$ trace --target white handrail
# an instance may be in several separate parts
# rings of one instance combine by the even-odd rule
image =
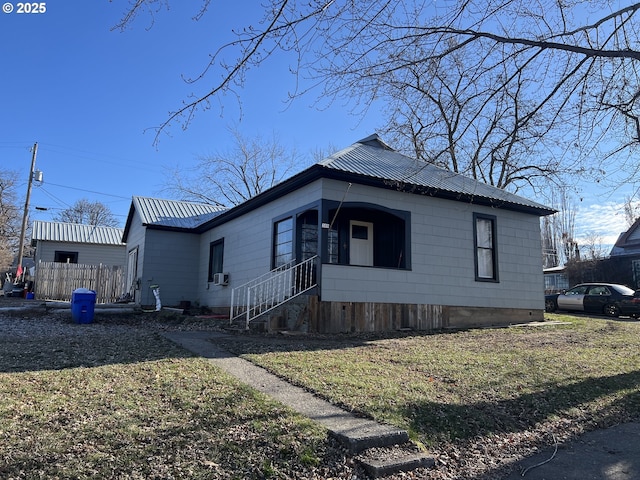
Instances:
[[[286,267],[281,267],[239,287],[239,292],[232,292],[232,312],[231,321],[245,314],[245,328],[249,328],[250,321],[266,313],[317,286],[315,265],[318,257],[314,256],[297,264]],[[241,298],[239,294],[245,297],[244,305],[240,305]],[[233,304],[234,299],[239,305]]]
[[[294,261],[292,260],[260,276],[232,289],[231,296],[230,318],[230,322],[243,315],[246,313],[246,306],[247,290],[255,285],[260,283],[277,274],[282,271],[290,268],[294,265]]]

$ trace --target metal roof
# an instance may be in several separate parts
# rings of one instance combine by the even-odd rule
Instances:
[[[449,193],[455,195],[461,195],[466,198],[487,199],[497,206],[508,204],[520,206],[548,213],[554,213],[553,209],[504,190],[483,183],[473,179],[406,156],[391,149],[376,135],[372,135],[332,155],[319,163],[322,167],[337,171],[385,180],[400,187],[405,186],[415,186],[429,189],[435,194]]]
[[[32,242],[37,240],[73,243],[82,243],[106,245],[125,245],[122,241],[122,236],[124,229],[120,228],[80,224],[59,222],[47,222],[37,220],[33,222],[32,235]]]
[[[200,233],[245,214],[319,178],[336,178],[350,182],[360,182],[378,187],[400,190],[458,201],[492,206],[537,215],[547,215],[555,213],[554,209],[503,190],[418,160],[413,159],[393,150],[374,134],[330,156],[241,204],[228,209],[212,205],[172,200],[164,200],[146,197],[134,197],[124,231],[124,239],[128,236],[134,212],[138,212],[144,225],[170,229],[191,230]]]
[[[185,229],[192,229],[214,218],[224,212],[227,208],[208,204],[171,200],[159,199],[147,197],[134,196],[133,200],[136,210],[140,216],[142,224],[148,226],[156,226]]]

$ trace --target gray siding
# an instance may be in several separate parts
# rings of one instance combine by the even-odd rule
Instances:
[[[198,276],[199,280],[200,301],[205,305],[216,306],[230,306],[231,289],[243,284],[269,271],[271,267],[271,258],[272,228],[274,219],[290,211],[301,207],[321,198],[321,182],[317,181],[236,219],[232,220],[201,235],[200,246],[200,268]],[[230,274],[229,286],[216,286],[207,281],[210,243],[224,237],[224,271]]]
[[[332,265],[322,265],[322,301],[407,303],[464,306],[537,309],[543,308],[542,284],[541,243],[538,216],[393,191],[381,191],[354,184],[349,194],[349,200],[376,203],[392,208],[412,211],[411,244],[412,248],[411,271]],[[496,216],[497,226],[499,283],[475,281],[473,226],[473,213],[481,213]],[[326,180],[325,198],[341,198],[344,191],[342,184]]]
[[[150,288],[151,285],[159,285],[161,299],[163,306],[177,306],[182,301],[197,301],[197,274],[199,267],[198,251],[199,245],[199,236],[196,234],[147,229],[146,234],[144,249],[139,250],[139,265],[142,264],[142,271],[139,270],[140,286],[140,303],[144,305],[155,305],[155,298]]]
[[[78,252],[78,264],[120,266],[124,266],[126,259],[126,247],[123,245],[106,245],[88,244],[65,242],[38,241],[37,245],[36,262],[43,261],[52,263],[55,259],[55,251]]]
[[[635,228],[627,238],[626,241],[628,243],[636,242],[640,240],[640,228]]]
[[[128,268],[128,256],[131,251],[137,248],[138,250],[137,277],[138,279],[142,279],[144,272],[145,233],[147,229],[141,223],[140,217],[138,213],[134,212],[132,223],[126,239],[127,243],[126,246],[127,262],[124,267]],[[141,280],[138,287],[134,292],[136,302],[141,303],[142,295],[141,287],[142,283]],[[144,298],[146,300],[148,296],[148,292],[145,292]],[[126,272],[125,279],[128,278],[129,272]],[[125,288],[129,289],[131,285],[126,285]]]
[[[538,216],[388,190],[383,190],[354,184],[348,191],[346,202],[365,202],[411,212],[411,270],[401,270],[326,264],[322,266],[321,293],[322,301],[395,303],[533,309],[543,309],[543,277],[541,259],[541,243]],[[203,305],[229,306],[231,289],[268,271],[270,267],[271,241],[273,220],[288,212],[324,198],[339,201],[345,197],[347,183],[324,179],[317,181],[280,199],[203,234],[200,239],[199,300]],[[499,277],[499,283],[475,281],[473,226],[473,213],[489,214],[496,217]],[[209,243],[224,237],[224,271],[230,274],[230,286],[216,286],[207,282]]]

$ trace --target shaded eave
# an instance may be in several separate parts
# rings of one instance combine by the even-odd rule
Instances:
[[[218,216],[193,230],[199,234],[250,212],[319,179],[330,179],[390,190],[410,193],[495,208],[514,211],[537,216],[544,216],[553,214],[557,211],[550,208],[530,206],[481,196],[467,194],[407,183],[401,184],[384,179],[328,168],[320,164],[316,164],[298,174]],[[158,228],[153,225],[147,228]]]
[[[127,218],[123,232],[122,239],[123,243],[126,243],[127,241],[128,234],[132,224],[133,218],[135,211],[135,209],[133,201],[132,201],[130,205],[129,211],[127,217]]]
[[[297,174],[285,181],[261,193],[221,214],[215,218],[203,224],[194,230],[198,233],[201,233],[239,217],[251,211],[267,204],[321,178],[330,178],[322,174],[326,169],[317,163],[312,166]]]

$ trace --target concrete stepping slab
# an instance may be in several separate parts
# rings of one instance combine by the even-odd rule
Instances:
[[[385,477],[396,473],[412,471],[418,468],[429,468],[435,466],[435,458],[417,450],[413,444],[405,444],[392,447],[380,448],[373,448],[356,457],[356,459],[371,478],[376,478]]]

